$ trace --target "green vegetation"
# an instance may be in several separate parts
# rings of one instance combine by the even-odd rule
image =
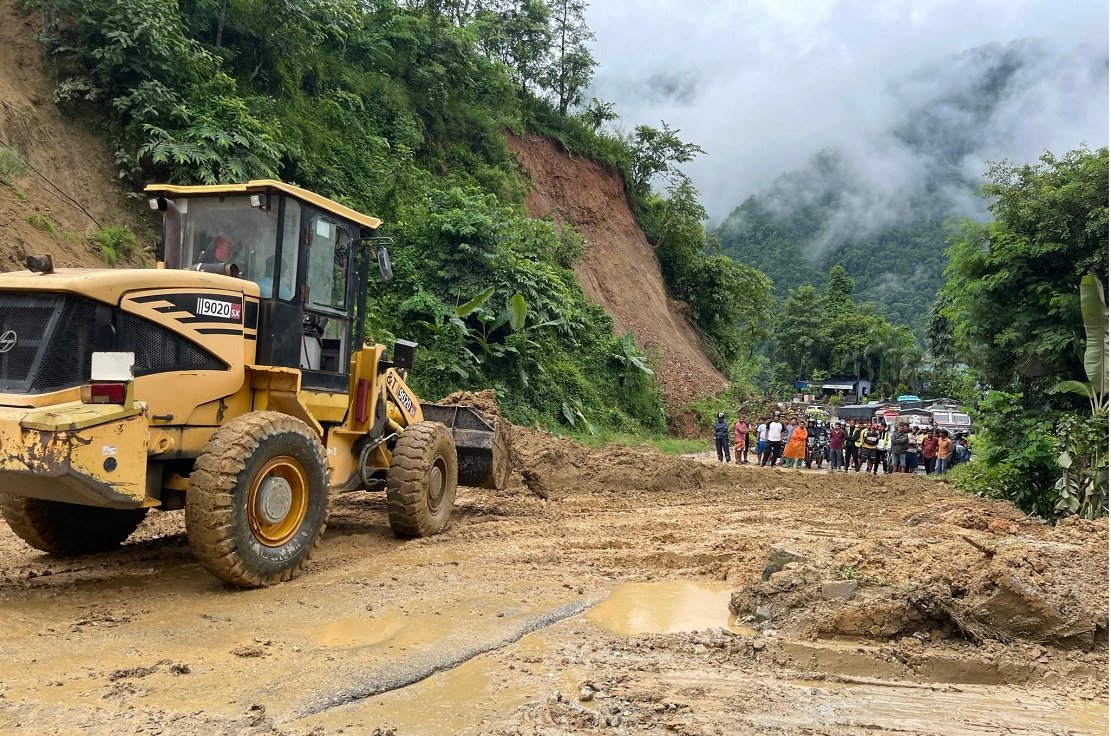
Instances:
[[[126,227],[109,225],[102,227],[95,232],[88,236],[89,243],[97,250],[102,261],[111,266],[116,266],[119,262],[128,260],[140,250],[140,245],[134,233]]]
[[[774,380],[781,389],[798,378],[826,376],[859,376],[873,381],[873,392],[884,397],[917,392],[924,352],[908,326],[889,323],[872,303],[859,303],[854,299],[855,283],[839,264],[830,270],[823,291],[807,284],[791,290],[778,309],[774,332],[774,347],[770,355],[776,367]]]
[[[33,212],[26,216],[25,220],[36,229],[54,236],[58,235],[60,231],[60,226],[52,219],[48,216],[38,212]]]
[[[996,199],[990,208],[996,220],[985,225],[964,221],[948,252],[947,283],[939,295],[930,324],[930,342],[939,357],[967,363],[987,393],[979,407],[975,461],[953,474],[956,484],[977,493],[1009,499],[1046,517],[1061,513],[1106,514],[1108,416],[1105,399],[1107,355],[1105,290],[1108,278],[1108,150],[1075,150],[1058,158],[1047,152],[1038,163],[1018,166],[1005,162],[992,165],[984,192]]]
[[[55,221],[49,216],[39,212],[33,212],[25,217],[25,221],[37,229],[50,235],[55,238],[70,244],[76,244],[77,240],[75,236],[61,225]]]
[[[6,146],[0,145],[0,183],[4,184],[15,189],[14,181],[27,175],[28,171],[28,167],[19,154],[12,149]]]
[[[575,229],[529,219],[522,205],[527,187],[503,141],[504,131],[537,132],[625,174],[633,208],[668,261],[668,283],[679,298],[691,298],[695,318],[726,366],[744,345],[734,326],[750,317],[749,294],[769,291],[762,275],[723,260],[702,229],[697,194],[675,167],[702,151],[668,126],[639,126],[627,137],[606,130],[617,117],[612,105],[596,99],[581,105],[594,68],[583,0],[499,0],[424,2],[290,0],[277,4],[253,0],[165,3],[154,0],[39,0],[50,22],[43,37],[57,64],[57,101],[72,110],[91,107],[110,118],[121,176],[137,187],[151,181],[203,183],[273,176],[304,186],[383,219],[394,240],[395,280],[371,284],[368,335],[382,342],[405,336],[423,344],[413,376],[417,389],[431,398],[459,388],[495,387],[507,414],[517,421],[576,430],[658,432],[665,426],[658,388],[643,355],[613,331],[611,318],[584,298],[571,269],[584,250]],[[105,262],[115,262],[135,247],[115,232],[93,236]],[[666,196],[650,191],[654,176],[682,186]]]

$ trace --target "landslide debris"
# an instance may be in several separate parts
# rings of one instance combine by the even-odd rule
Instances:
[[[443,398],[440,403],[467,406],[498,422],[509,444],[514,475],[511,491],[525,489],[545,499],[555,499],[572,492],[645,490],[650,491],[678,491],[699,489],[709,484],[725,480],[729,470],[694,462],[686,458],[665,455],[653,448],[611,444],[598,449],[587,448],[569,439],[557,437],[546,431],[513,425],[501,414],[493,389],[474,392],[455,392]]]
[[[44,64],[44,54],[38,39],[42,33],[41,13],[24,13],[19,3],[1,3],[0,8],[0,148],[0,155],[11,157],[14,153],[32,168],[0,184],[0,272],[24,269],[24,256],[34,253],[51,253],[56,266],[105,267],[93,248],[86,244],[85,237],[97,229],[93,219],[68,203],[72,197],[102,225],[127,224],[146,240],[151,221],[127,197],[117,178],[111,149],[87,121],[65,116],[52,99],[55,84]]]
[[[729,609],[738,616],[755,616],[758,609],[768,610],[771,628],[788,628],[806,636],[848,636],[875,639],[909,636],[927,639],[963,638],[977,643],[1021,641],[1043,643],[1062,648],[1092,649],[1106,647],[1108,612],[1107,520],[1089,521],[1071,518],[1052,528],[1015,518],[1005,510],[998,517],[985,508],[962,507],[915,515],[903,522],[908,525],[935,524],[940,528],[937,537],[861,541],[841,548],[816,549],[808,556],[776,544],[770,551],[763,579],[733,594]]]

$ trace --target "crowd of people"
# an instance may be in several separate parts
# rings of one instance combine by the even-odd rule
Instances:
[[[742,414],[731,426],[723,412],[718,414],[714,429],[718,461],[749,464],[749,457],[755,455],[754,463],[766,468],[781,464],[785,468],[820,467],[827,461],[832,472],[864,472],[874,474],[916,473],[921,467],[927,475],[944,474],[958,463],[968,461],[971,455],[967,436],[938,427],[914,425],[903,422],[889,424],[878,419],[825,422],[813,419],[785,418],[777,411],[753,424]]]

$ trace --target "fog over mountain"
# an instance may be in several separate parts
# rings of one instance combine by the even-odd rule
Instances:
[[[863,0],[744,1],[712,3],[694,12],[671,0],[639,3],[635,19],[614,0],[596,0],[590,11],[600,65],[592,93],[615,103],[625,129],[666,120],[708,152],[685,168],[701,191],[724,252],[771,275],[778,296],[803,283],[823,285],[829,268],[840,263],[856,281],[859,296],[876,302],[888,317],[922,331],[929,306],[941,284],[945,261],[945,221],[954,215],[985,219],[987,204],[978,193],[989,161],[1033,162],[1046,150],[1059,155],[1084,144],[1096,148],[1108,142],[1108,92],[1107,5],[1089,0],[1059,4],[1026,0],[969,3],[946,0],[877,3]]]
[[[716,222],[749,196],[767,188],[782,174],[807,169],[812,157],[823,150],[839,158],[839,173],[852,189],[823,233],[807,246],[815,255],[834,242],[843,228],[883,228],[899,218],[900,203],[918,198],[923,188],[942,186],[937,201],[952,213],[976,215],[983,207],[953,175],[974,184],[980,180],[989,160],[1032,161],[1045,149],[1060,153],[1085,142],[1094,147],[1108,143],[1107,4],[1088,0],[1065,3],[1005,0],[999,2],[826,0],[681,3],[674,0],[651,0],[630,5],[616,0],[593,0],[587,18],[598,37],[594,52],[600,63],[591,94],[616,103],[624,128],[666,120],[709,153],[687,167]]]

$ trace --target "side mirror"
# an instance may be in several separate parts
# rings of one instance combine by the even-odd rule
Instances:
[[[378,247],[376,256],[382,281],[387,282],[393,279],[393,271],[391,258],[385,246]]]

